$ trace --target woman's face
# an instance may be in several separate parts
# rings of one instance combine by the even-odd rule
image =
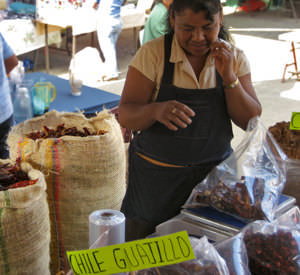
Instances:
[[[196,56],[200,57],[208,53],[210,49],[210,45],[218,39],[218,36],[222,22],[222,17],[221,13],[218,13],[213,16],[213,21],[208,20],[206,17],[206,13],[203,11],[196,13],[190,9],[186,9],[179,13],[174,13],[170,20],[173,29],[178,41],[180,45],[186,53],[188,55]]]

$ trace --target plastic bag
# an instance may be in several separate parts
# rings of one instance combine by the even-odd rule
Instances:
[[[291,275],[300,273],[300,231],[298,230],[292,229],[286,226],[278,225],[264,221],[255,221],[247,226],[242,230],[243,238],[246,246],[249,263],[249,267],[252,274],[256,275],[267,274],[277,275],[287,274]]]
[[[244,243],[242,234],[238,234],[233,237],[216,243],[214,245],[220,255],[225,261],[227,265],[229,272],[230,275],[251,275],[251,273],[248,266],[248,260],[246,248]]]
[[[142,270],[135,272],[135,275],[164,275],[168,274],[177,275],[191,275],[195,274],[200,275],[224,275],[229,273],[227,266],[224,260],[218,253],[212,244],[209,243],[207,237],[205,236],[200,239],[192,237],[190,237],[190,241],[195,255],[195,259],[187,261],[178,264],[163,266],[161,267]]]
[[[274,125],[269,127],[269,130],[279,145],[281,149],[285,152],[288,158],[287,163],[287,167],[286,184],[282,193],[292,196],[296,198],[297,204],[299,207],[300,203],[300,131],[294,130],[289,129],[290,122],[286,122],[282,121],[284,122],[279,122]]]
[[[16,85],[21,84],[24,78],[25,70],[23,63],[23,61],[18,61],[18,65],[11,70],[10,75],[10,81],[14,84]]]
[[[211,171],[206,178],[195,187],[183,208],[190,208],[208,205],[244,221],[248,221],[262,219],[273,220],[279,197],[285,184],[286,166],[285,164],[286,156],[281,150],[271,135],[265,128],[260,120],[257,116],[250,121],[244,138],[235,151],[225,160]]]
[[[285,226],[290,228],[294,228],[295,229],[300,230],[300,211],[298,207],[296,206],[294,206],[282,215],[277,218],[272,222],[276,225]]]

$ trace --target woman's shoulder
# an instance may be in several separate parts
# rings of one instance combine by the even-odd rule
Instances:
[[[243,49],[237,46],[233,43],[225,42],[229,44],[233,52],[235,57],[238,58],[246,58],[246,57],[245,53]]]
[[[234,56],[234,67],[239,76],[244,75],[248,73],[250,73],[250,64],[248,59],[244,51],[244,50],[233,44],[229,44],[231,45]]]
[[[132,66],[146,76],[151,80],[155,82],[156,81],[160,71],[162,70],[164,62],[164,36],[151,40],[142,45],[134,57],[131,62],[131,66]]]
[[[143,45],[142,47],[145,47],[153,50],[153,49],[157,50],[160,49],[164,47],[164,35],[161,36],[154,39],[150,40]]]
[[[156,4],[155,5],[152,10],[150,14],[151,16],[151,13],[167,13],[168,11],[166,7],[165,7],[163,3],[160,2]]]
[[[162,36],[157,38],[156,38],[149,41],[142,45],[137,52],[134,58],[134,59],[139,58],[157,58],[159,59],[163,57],[164,49],[164,36]]]

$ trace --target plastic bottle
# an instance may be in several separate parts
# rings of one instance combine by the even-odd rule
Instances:
[[[19,123],[24,121],[33,117],[32,104],[30,95],[28,89],[25,87],[17,87],[15,97],[13,104],[14,108],[14,116],[16,123]]]

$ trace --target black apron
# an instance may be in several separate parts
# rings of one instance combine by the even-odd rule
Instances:
[[[172,85],[173,81],[174,63],[169,62],[173,35],[165,35],[165,63],[161,86],[158,94],[157,101],[176,100],[185,104],[194,110],[196,115],[192,118],[192,123],[185,128],[177,131],[171,131],[159,122],[155,123],[147,129],[136,135],[131,143],[129,151],[129,173],[128,186],[121,210],[129,219],[138,221],[153,229],[158,224],[178,214],[181,207],[185,202],[196,184],[203,180],[212,168],[229,156],[232,151],[230,142],[233,137],[231,123],[227,110],[221,76],[216,71],[217,87],[209,89],[184,89]],[[156,160],[172,164],[180,165],[185,167],[163,167],[155,165],[137,155],[137,152]]]

